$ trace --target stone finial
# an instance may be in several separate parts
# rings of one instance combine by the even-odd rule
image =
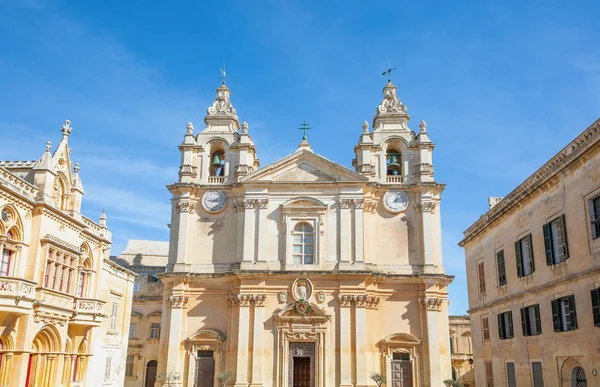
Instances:
[[[107,220],[106,211],[107,210],[103,209],[99,219],[99,225],[102,227],[106,227]]]
[[[391,83],[391,80],[383,89],[384,98],[380,104],[377,109],[377,116],[393,114],[399,114],[401,115],[406,114],[407,110],[405,105],[400,101],[397,95],[397,87]]]
[[[193,124],[191,123],[193,122],[188,122],[186,129],[187,129],[187,134],[193,134],[194,128]]]
[[[74,168],[74,173],[78,173],[80,169],[79,163],[75,163]]]
[[[426,128],[427,124],[424,120],[421,120],[419,125],[421,133],[422,132],[427,132]]]
[[[72,127],[70,125],[70,120],[65,120],[65,124],[61,127],[61,131],[62,131],[64,136],[66,136],[70,135],[72,131]]]
[[[50,141],[47,141],[46,146],[46,152],[50,152],[51,150],[51,148],[52,146]]]
[[[224,83],[216,90],[217,94],[216,99],[207,111],[208,116],[228,116],[237,118],[235,109],[230,101],[230,91]]]
[[[242,124],[242,132],[243,134],[247,134],[248,132],[248,127],[249,129],[248,123],[244,121]]]
[[[368,134],[369,132],[369,125],[367,121],[365,120],[362,125],[363,133],[364,134]]]

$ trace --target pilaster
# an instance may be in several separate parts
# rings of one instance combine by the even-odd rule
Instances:
[[[356,347],[355,351],[356,377],[356,387],[366,387],[369,383],[368,375],[367,350],[367,329],[366,312],[368,296],[364,295],[359,297],[355,304],[355,330],[356,334],[355,341]]]
[[[340,327],[339,331],[340,337],[340,383],[339,387],[352,387],[352,358],[351,335],[351,299],[345,295],[340,295],[340,307],[339,311]]]
[[[429,359],[429,366],[426,370],[429,374],[430,387],[442,387],[444,386],[442,381],[446,379],[447,375],[443,375],[442,355],[440,346],[441,342],[440,337],[440,313],[442,310],[443,299],[435,296],[429,296],[427,295],[420,299],[421,307],[424,311],[426,319],[427,333],[427,343]]]
[[[350,262],[351,260],[351,213],[351,199],[339,199],[339,237],[340,255],[339,262]]]
[[[354,207],[354,251],[355,255],[354,259],[356,263],[364,262],[364,232],[363,228],[364,214],[363,207],[364,209],[364,199],[353,199]]]
[[[255,246],[255,201],[252,199],[247,199],[243,201],[244,209],[244,228],[243,243],[242,268],[247,267],[245,268],[251,267],[254,260]]]
[[[431,197],[427,196],[422,196],[420,201],[417,205],[417,210],[421,215],[421,222],[422,228],[421,232],[422,238],[422,246],[424,270],[425,273],[435,273],[437,272],[434,261],[433,227],[432,211],[433,213],[436,203],[431,200]]]
[[[175,258],[173,264],[173,271],[178,272],[188,271],[188,264],[186,258],[187,244],[190,213],[195,212],[195,204],[191,198],[189,193],[185,192],[177,199],[175,199],[175,204],[177,224],[177,229],[178,229],[175,254]]]
[[[168,328],[168,332],[160,332],[168,334],[166,365],[166,373],[176,373],[179,375],[183,375],[183,358],[181,348],[181,344],[183,340],[182,333],[185,332],[185,326],[184,315],[189,299],[188,297],[181,294],[176,294],[168,296],[167,300],[170,307],[170,312]],[[167,384],[165,380],[164,386],[175,387],[181,385],[181,382]]]
[[[263,386],[263,371],[264,349],[264,332],[265,310],[266,295],[262,294],[254,295],[254,318],[253,339],[252,362],[252,381],[250,386],[255,387]]]
[[[268,208],[269,200],[265,198],[263,199],[256,199],[258,209],[257,213],[258,219],[258,237],[256,241],[258,244],[256,261],[267,261],[267,222]]]

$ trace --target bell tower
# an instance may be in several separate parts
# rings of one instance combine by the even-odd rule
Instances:
[[[377,108],[372,124],[372,132],[367,121],[362,124],[362,133],[355,148],[356,157],[352,162],[357,172],[367,176],[370,180],[384,184],[409,184],[433,181],[433,170],[431,162],[431,153],[434,147],[428,136],[425,122],[421,121],[419,134],[409,128],[408,123],[411,117],[407,112],[407,107],[400,100],[397,94],[397,88],[389,79],[383,90],[383,99]]]

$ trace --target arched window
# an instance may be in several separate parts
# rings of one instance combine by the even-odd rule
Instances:
[[[401,175],[401,153],[394,149],[389,149],[386,153],[386,175],[394,175],[396,176]]]
[[[224,167],[225,163],[225,153],[221,150],[217,150],[211,154],[210,161],[210,176],[216,176],[221,177],[225,175]]]
[[[81,260],[81,264],[79,267],[79,273],[77,285],[77,289],[76,296],[78,297],[85,298],[87,295],[87,291],[88,285],[91,281],[92,267],[92,258],[90,249],[87,244],[83,244],[80,249],[82,254]]]
[[[293,234],[293,264],[314,264],[314,235],[313,228],[308,222],[301,222],[294,227]]]

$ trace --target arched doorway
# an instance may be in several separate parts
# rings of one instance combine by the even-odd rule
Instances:
[[[58,333],[52,326],[44,326],[35,337],[32,344],[32,350],[29,359],[26,382],[24,387],[50,387],[55,385],[56,373],[56,367],[57,357],[55,353],[60,351],[60,341]]]
[[[583,368],[579,366],[575,366],[577,367],[574,367],[571,373],[571,386],[574,387],[587,387],[587,381],[585,372]]]
[[[156,360],[152,360],[147,363],[146,370],[146,374],[145,387],[154,387],[156,381],[157,371],[157,362]]]

